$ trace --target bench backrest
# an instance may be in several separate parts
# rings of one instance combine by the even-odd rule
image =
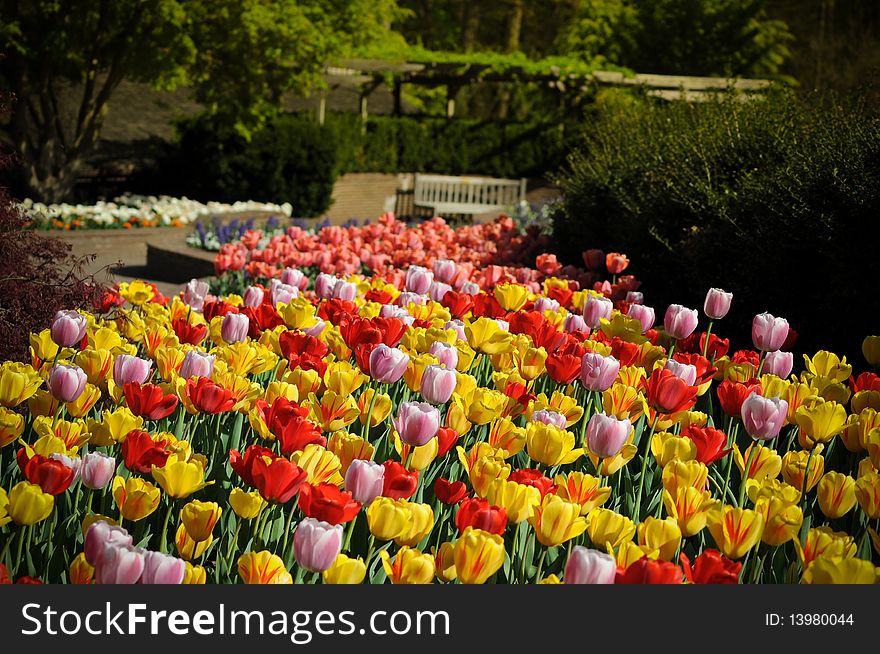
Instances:
[[[525,199],[526,179],[517,180],[497,178],[462,176],[428,175],[416,174],[414,182],[414,201],[416,205],[454,204],[471,205],[481,205],[490,208],[503,208],[513,206]]]

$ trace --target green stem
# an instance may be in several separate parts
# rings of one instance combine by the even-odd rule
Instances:
[[[640,511],[642,495],[644,490],[644,485],[647,467],[647,463],[650,453],[651,441],[655,432],[660,416],[659,411],[655,416],[651,426],[650,432],[646,441],[646,445],[642,463],[638,492],[635,501],[633,517],[636,521],[640,521]]]
[[[169,506],[167,510],[163,524],[161,541],[160,542],[160,549],[161,553],[166,553],[169,551],[167,547],[167,533],[168,527],[174,506],[174,501],[169,499]]]
[[[538,563],[537,570],[535,578],[535,583],[540,581],[547,552],[547,548],[542,548]]]
[[[349,523],[346,532],[342,549],[344,551],[349,551],[350,544],[355,525],[359,514],[358,513]]]
[[[297,507],[297,504],[294,500],[291,505],[285,525],[284,536],[282,548],[282,559],[286,560],[290,537],[290,530],[292,525],[293,517]]]
[[[743,470],[739,492],[737,506],[742,508],[746,492],[746,483],[749,478],[751,464],[757,449],[757,442],[753,442],[749,449],[749,454]]]
[[[241,525],[243,521],[238,518],[233,537],[230,542],[227,549],[226,559],[227,577],[231,577],[232,563],[232,557],[234,553],[234,550],[238,542]]]
[[[710,319],[705,335],[705,340],[702,353],[702,357],[706,358],[711,334],[714,321]]]

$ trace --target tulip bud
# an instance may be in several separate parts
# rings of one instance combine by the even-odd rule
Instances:
[[[544,424],[553,425],[561,429],[565,428],[567,424],[567,420],[565,416],[554,411],[546,410],[541,409],[533,412],[531,420],[535,422],[540,422]]]
[[[403,291],[398,297],[396,301],[400,307],[406,307],[410,304],[414,304],[420,306],[422,306],[426,304],[428,298],[424,295],[408,291]]]
[[[544,313],[546,311],[550,311],[555,312],[559,310],[560,306],[559,302],[551,298],[541,297],[536,299],[534,305],[534,310],[540,313]]]
[[[60,347],[72,347],[79,344],[86,334],[88,323],[84,315],[72,310],[63,310],[56,313],[50,330],[50,335],[53,342]]]
[[[704,303],[704,312],[706,316],[713,320],[724,318],[729,311],[733,295],[717,288],[710,288],[706,296]]]
[[[299,523],[294,534],[294,551],[296,560],[299,566],[312,572],[323,572],[329,568],[341,551],[343,532],[343,527],[339,525],[334,525],[312,518],[305,518]]]
[[[435,341],[429,348],[428,353],[437,357],[440,364],[453,371],[457,369],[459,356],[457,348],[454,345],[440,341]]]
[[[638,304],[634,304],[629,307],[628,316],[639,321],[642,327],[642,333],[644,334],[652,328],[656,320],[654,308]]]
[[[232,344],[245,341],[248,335],[250,321],[247,315],[236,313],[228,313],[223,319],[221,325],[221,335],[224,342],[228,344]]]
[[[184,288],[183,300],[185,304],[191,307],[196,311],[202,311],[207,294],[208,296],[209,285],[205,282],[193,278]]]
[[[424,267],[414,265],[410,265],[407,271],[405,281],[405,290],[422,295],[427,292],[433,280],[433,273]]]
[[[753,391],[742,404],[741,415],[747,433],[754,439],[768,441],[777,436],[786,419],[788,410],[788,402],[777,397],[764,398]]]
[[[401,379],[409,364],[410,356],[396,348],[392,348],[384,344],[379,344],[370,352],[369,361],[370,375],[376,380],[385,383],[392,384]]]
[[[570,313],[565,317],[563,324],[563,330],[569,333],[581,331],[584,332],[589,332],[590,330],[585,321],[582,315]]]
[[[145,550],[141,548],[136,548],[129,545],[108,545],[103,550],[95,566],[95,583],[100,584],[136,584],[141,577],[145,566]]]
[[[779,350],[766,353],[763,364],[762,373],[775,375],[781,379],[787,378],[792,372],[794,359],[792,352],[783,352]]]
[[[615,252],[607,253],[605,263],[609,272],[616,275],[621,273],[628,267],[629,259],[623,254]]]
[[[593,352],[587,352],[582,359],[579,378],[584,387],[591,391],[604,391],[612,386],[620,370],[620,362],[612,356],[606,356]]]
[[[789,326],[787,321],[783,318],[777,318],[768,313],[763,313],[755,316],[752,325],[752,339],[756,348],[764,352],[771,352],[779,350],[785,342],[789,332]]]
[[[431,404],[440,405],[448,402],[456,387],[457,381],[457,375],[456,370],[443,367],[437,364],[431,364],[426,367],[423,373],[420,385],[420,392],[424,399]]]
[[[337,280],[335,276],[324,273],[320,273],[316,278],[315,285],[315,292],[321,299],[331,299],[333,289]]]
[[[637,291],[628,291],[625,299],[627,303],[634,304],[642,304],[644,300],[644,293]]]
[[[441,282],[448,284],[452,283],[452,281],[457,273],[458,267],[454,261],[446,259],[436,259],[433,263],[432,267],[435,278]]]
[[[277,306],[279,304],[288,304],[294,299],[299,297],[299,292],[298,288],[283,283],[277,280],[272,280],[270,287],[270,292],[271,302],[273,306]]]
[[[565,584],[601,584],[606,585],[614,583],[617,567],[614,557],[606,553],[580,546],[574,546],[566,564],[563,580]]]
[[[95,490],[103,488],[108,484],[113,477],[116,467],[116,459],[112,457],[104,455],[98,452],[91,452],[82,456],[79,470],[83,485],[90,489]]]
[[[440,413],[438,409],[425,402],[402,402],[398,408],[398,416],[392,420],[395,429],[403,442],[414,447],[419,447],[425,445],[436,435],[440,425]]]
[[[864,357],[868,364],[875,368],[880,367],[880,336],[870,335],[863,340],[862,347],[862,352]]]
[[[354,459],[345,474],[345,489],[352,494],[353,499],[365,506],[369,505],[375,498],[382,494],[384,483],[384,477],[385,467],[372,461],[361,459]]]
[[[470,295],[474,296],[479,294],[481,289],[480,289],[479,285],[474,282],[470,281],[463,282],[459,292],[466,295]]]
[[[582,252],[582,256],[585,266],[592,271],[596,271],[600,270],[605,262],[605,255],[603,251],[599,249],[589,249]]]
[[[690,309],[678,304],[671,304],[667,310],[664,319],[664,329],[671,337],[677,340],[681,340],[686,338],[694,332],[698,323],[698,312],[694,309]]]
[[[697,369],[695,365],[682,363],[673,359],[669,359],[664,366],[665,369],[670,371],[677,377],[683,381],[689,386],[694,386],[697,378]]]
[[[140,580],[141,584],[164,585],[177,585],[182,583],[186,572],[186,565],[183,560],[160,552],[148,551],[144,553],[144,567]]]
[[[181,378],[186,379],[193,377],[200,377],[209,378],[213,375],[215,355],[208,354],[200,350],[189,350],[185,356],[179,372]]]
[[[248,286],[243,295],[244,306],[254,308],[258,307],[263,303],[265,294],[263,289],[256,286]]]
[[[121,354],[115,357],[113,368],[113,379],[115,384],[121,388],[126,384],[132,382],[140,385],[144,384],[151,375],[152,367],[152,361],[129,355]]]
[[[632,430],[632,426],[628,419],[620,420],[602,413],[596,413],[590,417],[586,430],[586,438],[589,451],[599,457],[604,458],[615,456],[623,447]]]
[[[450,285],[443,282],[433,281],[428,290],[428,295],[430,299],[438,303],[442,301],[447,292],[453,290]]]
[[[347,301],[353,301],[357,296],[357,286],[354,284],[345,280],[339,279],[334,285],[331,292],[331,297]]]
[[[79,398],[85,388],[87,381],[87,376],[85,372],[77,366],[68,364],[56,364],[50,371],[48,383],[49,389],[53,397],[60,402],[72,402]]]
[[[308,284],[308,277],[299,269],[288,267],[281,272],[280,281],[284,284],[298,288],[301,291],[305,290]]]
[[[600,325],[601,318],[610,319],[613,308],[613,303],[608,298],[592,295],[588,295],[585,301],[582,315],[587,325],[592,329],[597,329]]]
[[[92,566],[96,566],[102,555],[105,548],[116,546],[131,546],[133,542],[132,536],[124,528],[112,525],[103,520],[98,520],[90,525],[85,535],[84,542],[84,551],[87,562]]]

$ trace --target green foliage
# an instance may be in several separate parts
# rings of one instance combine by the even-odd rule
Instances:
[[[636,264],[635,274],[654,283],[645,290],[659,311],[672,301],[700,307],[706,289],[714,285],[733,292],[736,298],[728,325],[739,329],[739,346],[747,346],[750,316],[763,311],[785,316],[801,335],[801,348],[837,345],[844,354],[856,355],[863,335],[876,332],[876,316],[880,314],[880,295],[864,292],[864,280],[876,280],[880,272],[876,250],[880,226],[880,118],[865,108],[861,98],[801,99],[781,91],[764,100],[743,102],[734,95],[704,104],[673,103],[613,106],[590,130],[559,180],[566,198],[555,218],[554,232],[561,255],[576,263],[582,250],[593,247],[626,252]],[[827,343],[831,323],[836,344]]]

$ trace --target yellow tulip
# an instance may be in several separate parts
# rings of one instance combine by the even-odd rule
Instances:
[[[818,443],[826,443],[843,430],[847,417],[846,410],[842,405],[835,402],[823,402],[808,406],[801,406],[796,413],[795,420],[799,428],[798,433],[799,442],[804,449],[810,449]]]
[[[152,465],[152,475],[165,493],[174,498],[184,498],[214,482],[205,482],[205,464],[196,458],[187,460],[177,455],[170,455],[162,468]]]
[[[862,352],[865,359],[872,367],[876,368],[880,367],[880,336],[872,335],[865,338],[862,344]]]
[[[478,352],[489,355],[510,351],[512,347],[512,335],[502,330],[494,319],[486,317],[481,317],[466,323],[464,329],[468,345]]]
[[[279,304],[277,309],[286,326],[290,329],[306,329],[317,324],[316,309],[314,305],[304,298],[293,298],[288,304]]]
[[[676,521],[683,536],[688,537],[695,535],[705,528],[710,510],[714,510],[719,504],[718,500],[713,500],[709,491],[701,491],[691,486],[683,486],[676,489],[674,494],[667,490],[663,490],[663,501],[668,515]]]
[[[637,388],[616,383],[601,394],[604,414],[620,419],[630,419],[633,423],[647,410],[647,403],[645,398]]]
[[[210,538],[214,527],[222,514],[222,509],[216,502],[206,502],[194,500],[184,506],[181,510],[180,519],[186,529],[188,535],[194,540],[198,542],[204,541]]]
[[[825,474],[818,483],[817,496],[820,508],[825,516],[831,519],[838,519],[853,509],[856,504],[856,497],[855,492],[856,482],[852,477],[833,471]]]
[[[24,428],[25,421],[22,415],[4,407],[0,407],[0,449],[12,443],[22,435]]]
[[[230,492],[228,500],[230,505],[237,516],[244,520],[251,520],[257,517],[267,504],[258,491],[247,492],[239,488],[233,488]]]
[[[88,563],[84,553],[80,553],[74,558],[69,567],[69,578],[71,584],[80,585],[89,585],[93,583],[95,570],[93,566]]]
[[[475,390],[472,400],[467,411],[467,419],[475,424],[480,425],[487,424],[500,417],[509,399],[503,392],[481,387]]]
[[[776,498],[782,500],[787,503],[796,504],[800,501],[802,493],[800,489],[777,479],[765,478],[760,481],[750,479],[746,481],[746,493],[748,497],[753,503],[757,503],[760,498]]]
[[[111,411],[105,409],[102,413],[102,418],[100,422],[88,420],[89,443],[96,446],[107,446],[122,442],[127,434],[133,430],[142,430],[144,423],[143,418],[135,415],[126,407],[119,407]]]
[[[113,355],[108,349],[87,349],[78,352],[74,358],[74,363],[78,366],[86,373],[88,382],[96,386],[100,386],[105,385],[111,370],[113,361]]]
[[[689,461],[694,459],[697,453],[697,449],[694,441],[688,438],[680,437],[668,432],[659,432],[652,437],[651,444],[651,451],[658,465],[662,468],[668,463],[674,459],[682,461]]]
[[[88,414],[100,398],[101,394],[100,390],[94,385],[87,383],[79,397],[73,402],[66,403],[66,408],[69,415],[75,418],[81,418]]]
[[[502,283],[496,285],[494,289],[494,297],[505,311],[519,311],[527,302],[531,294],[528,288],[520,284]]]
[[[425,554],[409,547],[402,547],[398,551],[393,561],[386,550],[381,550],[379,554],[386,574],[393,584],[429,584],[433,579],[435,572],[434,558],[429,554]]]
[[[431,438],[425,445],[414,447],[402,442],[396,431],[392,429],[392,440],[395,449],[402,461],[407,462],[408,470],[423,470],[429,466],[436,458],[439,450],[439,443],[437,438]]]
[[[609,509],[596,508],[587,515],[587,533],[594,546],[602,551],[611,548],[616,548],[626,542],[631,541],[636,532],[636,527],[632,520]]]
[[[575,436],[573,432],[551,425],[539,422],[530,422],[526,428],[526,444],[529,457],[533,460],[548,466],[553,466],[572,463],[583,454],[583,448],[575,448]]]
[[[344,554],[339,554],[329,568],[322,573],[323,583],[333,585],[357,585],[362,583],[366,575],[367,568],[362,558],[351,558]]]
[[[742,454],[735,443],[733,450],[734,460],[741,475],[745,479],[761,480],[765,478],[774,478],[778,476],[782,468],[782,458],[773,449],[753,443]],[[745,473],[745,461],[750,461],[748,473]],[[751,453],[753,449],[755,453]]]
[[[797,538],[793,542],[803,568],[807,568],[816,557],[834,557],[849,558],[855,556],[857,548],[853,537],[843,532],[833,532],[830,527],[825,526],[808,530],[806,540],[803,547]]]
[[[599,479],[591,475],[575,471],[565,475],[559,474],[553,479],[557,487],[556,494],[568,501],[580,505],[581,509],[581,515],[587,515],[595,508],[601,506],[610,498],[612,490],[610,486],[599,486]]]
[[[190,561],[185,561],[185,572],[182,584],[187,585],[206,585],[207,575],[205,568],[199,565],[193,565]]]
[[[0,527],[2,527],[10,522],[11,518],[8,513],[8,506],[9,502],[7,492],[0,486]]]
[[[40,486],[26,481],[22,481],[15,485],[9,493],[6,502],[5,512],[17,525],[32,525],[45,519],[51,514],[54,507],[54,497],[47,493],[43,492]]]
[[[28,410],[33,417],[45,416],[54,417],[59,408],[59,402],[53,397],[49,391],[40,389],[35,392],[27,401]]]
[[[314,393],[310,393],[303,405],[309,409],[309,418],[319,425],[326,432],[332,432],[343,429],[358,419],[360,412],[353,397],[340,395],[331,390],[326,390],[319,400]]]
[[[309,369],[296,368],[286,372],[282,377],[281,381],[292,384],[297,387],[300,398],[308,397],[310,393],[319,391],[324,383],[317,371]]]
[[[737,508],[725,505],[710,512],[707,521],[707,526],[719,550],[727,557],[733,559],[740,559],[753,547],[760,541],[764,526],[764,520],[762,514],[750,509]]]
[[[263,397],[270,406],[272,405],[277,398],[282,397],[292,402],[298,402],[300,398],[299,395],[299,390],[295,385],[281,381],[271,381],[267,386]]]
[[[454,393],[452,401],[449,405],[444,423],[444,426],[452,429],[460,436],[466,434],[470,430],[473,425],[467,418],[466,410],[459,399],[458,401]]]
[[[546,368],[545,364],[548,354],[543,347],[528,347],[522,352],[515,352],[513,357],[518,371],[522,378],[526,381],[531,381],[537,378],[545,372]]]
[[[490,456],[483,456],[474,461],[468,470],[468,476],[475,493],[480,497],[484,497],[487,493],[490,485],[496,480],[501,479],[507,479],[511,472],[511,466],[501,459]]]
[[[665,489],[674,496],[680,488],[692,487],[699,491],[703,491],[707,486],[708,470],[706,465],[696,460],[684,461],[674,459],[667,464],[662,473],[662,483]]]
[[[639,544],[648,550],[658,550],[659,558],[666,561],[672,561],[676,555],[682,539],[682,533],[675,518],[658,519],[653,517],[648,517],[637,526],[637,536]]]
[[[54,360],[57,353],[59,361],[65,359],[73,352],[70,348],[63,348],[59,354],[59,346],[51,339],[51,330],[47,328],[38,333],[31,333],[29,336],[29,349],[34,367],[39,367],[45,362]]]
[[[517,426],[508,416],[495,420],[491,425],[488,437],[488,443],[494,448],[505,452],[505,458],[509,458],[519,453],[525,447],[526,441],[526,429]]]
[[[801,580],[803,584],[880,584],[880,568],[875,567],[870,561],[853,558],[827,557],[823,556],[814,560],[805,570]]]
[[[764,497],[759,498],[755,504],[755,511],[763,517],[764,527],[761,537],[762,541],[771,546],[776,547],[796,538],[803,522],[803,512],[799,505],[795,503],[788,502],[778,497]]]
[[[367,517],[369,530],[378,540],[389,541],[409,533],[414,519],[413,513],[409,510],[405,501],[392,499],[385,497],[377,497],[369,506],[367,510]]]
[[[357,402],[359,413],[358,419],[362,425],[366,426],[369,414],[369,427],[375,427],[385,421],[390,414],[393,407],[392,399],[388,394],[378,393],[375,389],[367,388],[360,395]]]
[[[0,367],[0,405],[9,408],[17,406],[32,396],[42,384],[43,380],[31,366],[27,364],[14,362],[5,362]]]
[[[131,477],[126,480],[119,476],[115,476],[112,485],[113,497],[121,516],[127,520],[138,521],[152,514],[158,507],[161,494],[159,488],[141,478]]]
[[[194,540],[189,534],[184,524],[180,524],[175,535],[175,545],[180,557],[186,561],[190,561],[203,555],[213,541],[213,535],[209,533],[207,539],[200,541]]]
[[[364,439],[344,431],[337,431],[331,437],[328,443],[327,449],[332,452],[339,458],[341,465],[340,473],[344,476],[352,462],[356,459],[367,460],[372,460],[375,450],[374,446]]]
[[[505,559],[506,552],[503,538],[499,535],[471,527],[467,527],[455,543],[453,555],[457,577],[462,584],[483,584],[500,569]]]
[[[537,506],[541,503],[541,492],[535,487],[509,481],[505,479],[495,479],[488,485],[485,499],[492,505],[506,509],[508,523],[517,524],[532,517]]]
[[[812,453],[805,451],[788,451],[782,459],[782,475],[787,483],[802,490],[809,491],[816,485],[823,474],[824,468],[824,458],[820,453],[823,446],[818,446]],[[804,482],[809,461],[809,471],[806,475],[807,479],[806,488],[804,488]]]
[[[285,568],[283,560],[278,556],[265,550],[258,552],[250,552],[240,555],[237,564],[237,569],[240,577],[245,584],[292,584],[293,580],[289,572]]]
[[[404,373],[403,378],[404,382],[411,391],[416,392],[420,390],[422,378],[428,365],[439,363],[439,359],[435,356],[427,353],[411,354],[407,369]]]
[[[650,560],[658,560],[660,551],[646,546],[639,545],[631,541],[622,542],[619,547],[616,558],[617,566],[625,571],[628,567],[637,561],[647,557]],[[613,549],[609,547],[608,554],[614,556]]]
[[[445,542],[440,544],[439,548],[432,549],[435,562],[435,575],[441,581],[447,583],[454,581],[457,577],[454,558],[454,544],[450,542]]]
[[[829,351],[818,351],[812,359],[805,354],[803,355],[806,369],[810,374],[820,377],[827,377],[839,381],[845,381],[852,375],[852,366],[846,363],[846,357],[841,358]]]
[[[350,396],[362,386],[369,378],[356,367],[347,361],[340,361],[330,364],[326,369],[323,378],[325,384],[328,389],[342,396]]]
[[[434,514],[431,505],[411,502],[403,502],[402,506],[409,512],[411,519],[408,523],[408,528],[394,538],[395,543],[399,546],[405,546],[414,547],[428,535],[434,526]]]
[[[580,406],[577,399],[558,391],[554,391],[548,399],[545,393],[540,393],[530,406],[528,415],[529,420],[535,411],[544,410],[550,410],[565,416],[566,420],[566,427],[570,427],[580,420],[584,412],[584,408]]]
[[[342,465],[340,459],[332,452],[314,443],[306,446],[302,451],[294,452],[289,458],[308,474],[307,482],[311,484],[331,483],[341,487],[345,481],[340,472]]]
[[[131,282],[123,282],[119,284],[119,294],[127,301],[136,306],[141,306],[151,301],[154,297],[156,292],[152,286],[140,280],[136,280]]]
[[[580,535],[587,529],[587,519],[580,516],[580,505],[569,502],[556,495],[547,494],[528,521],[535,531],[537,539],[541,544],[547,547],[557,546]]]
[[[856,480],[855,491],[855,495],[860,507],[867,517],[873,519],[880,517],[880,475],[875,471],[862,475]]]

